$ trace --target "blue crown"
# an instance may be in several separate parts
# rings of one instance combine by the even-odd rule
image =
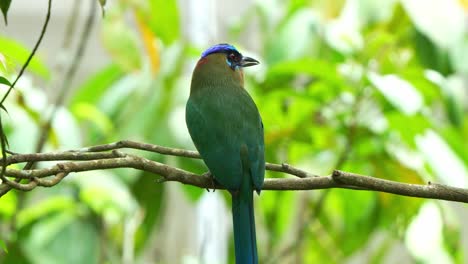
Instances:
[[[202,53],[201,58],[203,58],[211,54],[216,53],[225,53],[231,51],[233,51],[238,52],[235,47],[229,44],[225,43],[220,43],[222,44],[217,44],[212,46],[206,50]]]

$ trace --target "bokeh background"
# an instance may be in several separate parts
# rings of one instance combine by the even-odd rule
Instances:
[[[468,2],[464,0],[324,0],[258,1],[250,0],[220,1],[107,0],[103,17],[98,1],[53,1],[51,21],[43,42],[35,58],[7,102],[8,114],[2,114],[12,152],[33,152],[44,120],[48,116],[60,91],[66,91],[66,100],[61,102],[43,151],[64,150],[128,139],[179,148],[194,149],[185,127],[184,109],[189,90],[191,72],[202,51],[210,45],[222,42],[232,43],[243,53],[261,61],[260,65],[246,70],[246,87],[255,99],[264,120],[267,161],[276,163],[287,162],[315,174],[328,175],[334,168],[406,183],[438,182],[468,189]],[[13,191],[0,198],[0,263],[234,263],[229,198],[223,191],[212,192],[176,183],[157,183],[157,176],[135,170],[120,169],[74,174],[54,188],[39,188],[27,193]],[[396,196],[382,193],[334,189],[302,192],[284,192],[264,191],[256,200],[257,238],[261,263],[468,263],[468,208],[462,204]],[[8,15],[8,26],[0,23],[0,74],[12,81],[38,38],[47,8],[47,1],[13,0]],[[201,161],[136,152],[154,160],[199,173],[207,171]],[[67,70],[74,64],[79,68],[73,78],[66,77]],[[76,50],[88,38],[82,57],[76,58]],[[266,177],[286,177],[282,174],[268,172]],[[86,27],[89,15],[95,19]],[[88,26],[90,33],[83,33]]]

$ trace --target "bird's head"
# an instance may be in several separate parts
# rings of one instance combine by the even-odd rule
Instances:
[[[233,46],[228,44],[218,44],[209,48],[203,52],[193,72],[192,79],[191,92],[199,90],[203,88],[218,87],[243,87],[244,81],[243,68],[259,64],[259,62],[252,58],[244,56]]]
[[[234,71],[241,68],[252,66],[259,64],[259,62],[252,58],[244,56],[233,46],[229,44],[223,43],[224,44],[219,44],[212,46],[203,52],[200,59],[199,64],[209,60],[211,56],[212,57],[224,57],[224,62],[225,60],[226,65]],[[214,61],[217,58],[213,58]]]

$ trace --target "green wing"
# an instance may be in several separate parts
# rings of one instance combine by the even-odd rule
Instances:
[[[186,121],[189,132],[195,145],[209,169],[217,181],[228,189],[235,190],[239,189],[242,178],[243,167],[248,166],[251,173],[252,182],[256,189],[260,190],[263,183],[265,165],[264,164],[264,147],[263,128],[260,116],[254,102],[244,89],[238,90],[230,89],[217,94],[215,98],[211,97],[210,99],[201,95],[192,95],[187,103],[186,110]],[[243,164],[242,161],[246,157],[241,157],[241,147],[244,143],[247,147],[249,164]]]

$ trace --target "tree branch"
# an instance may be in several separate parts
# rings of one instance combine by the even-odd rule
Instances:
[[[0,197],[4,194],[2,190],[6,186],[23,191],[29,191],[38,186],[50,187],[56,185],[70,173],[107,169],[122,168],[131,168],[146,171],[160,176],[158,182],[173,181],[202,188],[223,189],[220,185],[214,184],[210,176],[206,174],[200,175],[178,168],[139,156],[121,152],[119,149],[128,148],[147,151],[161,154],[191,158],[200,158],[199,154],[194,151],[172,148],[125,140],[108,144],[100,145],[74,150],[58,152],[23,154],[13,154],[6,159],[8,165],[24,162],[55,161],[59,162],[50,167],[26,170],[6,168],[5,175],[11,178],[20,179],[30,179],[29,183],[23,184],[7,179],[0,186]],[[270,178],[266,179],[262,190],[274,190],[278,191],[295,190],[306,190],[338,188],[385,192],[405,196],[444,200],[468,203],[468,190],[429,182],[427,185],[402,183],[353,173],[336,170],[330,176],[317,176],[287,164],[276,164],[266,163],[266,169],[295,176],[286,178]]]

